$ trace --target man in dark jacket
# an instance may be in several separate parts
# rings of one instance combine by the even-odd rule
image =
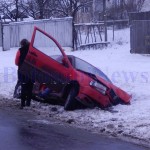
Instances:
[[[24,106],[30,106],[32,96],[33,82],[26,76],[21,73],[20,72],[20,68],[22,65],[28,52],[29,48],[29,44],[30,44],[28,40],[26,39],[22,39],[20,43],[20,47],[21,46],[17,52],[15,60],[15,63],[18,67],[18,79],[20,83],[21,81],[21,107],[19,108],[23,109]]]

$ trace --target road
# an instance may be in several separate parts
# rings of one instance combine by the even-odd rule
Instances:
[[[31,111],[15,109],[7,108],[0,106],[0,150],[101,150],[148,150],[148,149],[129,143],[115,139],[108,138],[97,134],[91,133],[87,131],[80,129],[75,128],[70,126],[66,124],[65,125],[58,122],[52,119],[49,123],[45,120],[39,120],[37,116],[38,115],[30,112]]]

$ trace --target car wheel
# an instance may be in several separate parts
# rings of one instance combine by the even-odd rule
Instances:
[[[65,110],[74,110],[76,108],[76,104],[77,100],[76,101],[75,97],[77,94],[77,90],[76,89],[72,87],[69,92],[67,96],[66,101],[64,107]]]

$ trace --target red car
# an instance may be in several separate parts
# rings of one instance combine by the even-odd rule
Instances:
[[[34,80],[40,86],[34,90],[33,89],[33,94],[46,99],[50,99],[53,97],[57,97],[53,101],[57,100],[63,102],[65,110],[71,110],[76,109],[77,104],[81,104],[88,107],[93,107],[97,106],[101,108],[104,108],[121,103],[124,104],[130,104],[131,95],[122,90],[114,85],[103,72],[92,65],[81,59],[71,55],[66,55],[64,50],[56,40],[52,36],[47,33],[36,27],[35,26],[31,41],[28,54],[27,55],[24,63],[22,66],[21,72],[26,75],[30,78]]]

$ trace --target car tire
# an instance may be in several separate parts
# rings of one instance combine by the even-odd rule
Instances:
[[[72,86],[67,96],[66,101],[64,107],[65,110],[72,110],[76,109],[77,100],[75,98],[77,94],[77,90],[73,87]]]

